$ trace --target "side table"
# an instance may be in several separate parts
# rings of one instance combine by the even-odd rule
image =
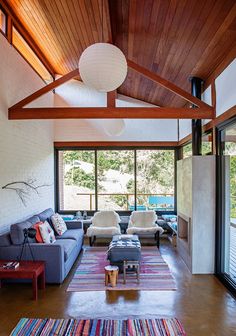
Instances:
[[[3,268],[3,264],[7,262],[9,262],[5,260],[0,260],[0,289],[2,285],[2,279],[32,279],[33,295],[33,299],[37,301],[38,295],[38,281],[39,283],[39,288],[41,289],[45,289],[45,262],[43,261],[20,261],[20,264],[18,268],[14,269],[7,269]]]
[[[105,286],[108,286],[109,283],[111,283],[111,286],[114,287],[116,286],[118,280],[118,276],[119,268],[117,266],[113,266],[107,265],[109,266],[105,266]]]
[[[132,261],[124,260],[123,265],[123,283],[126,284],[126,277],[127,273],[136,273],[137,280],[138,284],[140,280],[140,265],[139,261]]]

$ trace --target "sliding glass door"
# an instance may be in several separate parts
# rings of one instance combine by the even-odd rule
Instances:
[[[219,182],[218,197],[219,208],[218,229],[218,233],[217,240],[218,244],[217,253],[217,272],[224,282],[230,286],[236,289],[236,122],[223,126],[219,131],[219,150],[218,173]]]

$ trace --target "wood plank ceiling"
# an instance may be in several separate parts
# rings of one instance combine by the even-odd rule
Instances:
[[[186,90],[190,91],[189,75],[198,76],[206,80],[215,70],[218,65],[236,48],[236,0],[79,0],[6,0],[14,12],[38,45],[58,74],[64,74],[78,67],[79,58],[83,50],[92,43],[102,41],[111,41],[120,48],[128,58],[171,81]],[[185,101],[129,69],[128,77],[117,92],[161,106],[169,106],[180,107],[184,105]],[[102,2],[104,7],[104,13],[102,16]]]

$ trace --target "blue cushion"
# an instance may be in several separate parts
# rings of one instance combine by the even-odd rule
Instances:
[[[83,230],[81,229],[71,229],[67,230],[62,236],[56,236],[56,239],[72,239],[78,242],[79,241],[82,239],[83,239]]]
[[[70,256],[70,255],[74,248],[76,248],[77,242],[75,240],[71,239],[57,239],[55,243],[54,244],[63,246],[64,252],[64,260],[66,261]]]
[[[69,221],[74,219],[76,217],[73,215],[61,215],[61,217],[62,217],[64,221]]]
[[[32,225],[36,224],[36,223],[40,222],[40,218],[39,217],[35,215],[36,216],[33,216],[28,219],[27,220],[27,221],[32,223]]]
[[[48,221],[50,225],[52,225],[51,218],[52,215],[54,215],[54,213],[53,209],[49,208],[50,209],[47,209],[37,215],[39,217],[40,221],[45,222],[43,221]]]
[[[16,245],[21,245],[24,241],[24,234],[23,230],[26,228],[27,229],[31,227],[32,225],[32,223],[28,221],[25,221],[11,225],[10,230],[10,234],[12,243]],[[29,239],[30,242],[35,242],[35,240]]]
[[[177,216],[175,215],[162,215],[162,216],[165,220],[169,220],[173,218],[177,218]]]

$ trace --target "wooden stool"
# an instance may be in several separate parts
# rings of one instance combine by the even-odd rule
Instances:
[[[128,273],[136,273],[137,278],[137,282],[139,283],[140,271],[140,266],[139,261],[131,261],[125,260],[123,263],[123,283],[126,284],[126,275],[128,270]]]
[[[119,270],[118,266],[113,266],[107,265],[109,266],[105,266],[105,284],[107,287],[110,282],[111,284],[111,286],[114,287],[116,286],[118,278],[118,274]]]

